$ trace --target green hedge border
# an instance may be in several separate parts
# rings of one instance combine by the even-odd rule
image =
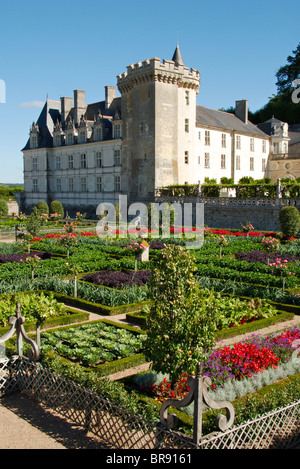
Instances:
[[[231,328],[229,328],[216,332],[216,339],[221,340],[231,338],[239,335],[243,335],[247,333],[256,331],[279,323],[283,323],[290,320],[294,319],[294,313],[282,311],[279,311],[277,316],[270,318],[266,318],[258,320],[245,324]],[[144,328],[146,327],[146,316],[139,313],[127,313],[125,318],[129,321],[139,325]]]

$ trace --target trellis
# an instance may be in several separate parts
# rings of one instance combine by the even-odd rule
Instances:
[[[16,318],[10,318],[11,330],[0,339],[0,344],[17,333],[18,355],[10,358],[5,357],[0,360],[0,397],[16,391],[24,393],[52,410],[72,423],[85,428],[99,437],[109,448],[124,449],[177,449],[181,450],[202,449],[256,449],[289,448],[300,443],[300,401],[291,404],[234,428],[234,409],[231,403],[224,401],[215,402],[211,400],[208,391],[211,384],[209,378],[202,376],[200,366],[195,377],[189,377],[190,392],[183,401],[171,399],[164,402],[160,412],[161,421],[155,424],[145,421],[141,416],[137,415],[59,375],[44,367],[38,362],[38,350],[35,343],[26,334],[23,327],[24,320],[20,314],[20,309],[18,304]],[[172,429],[176,422],[176,416],[168,414],[169,408],[181,408],[190,404],[194,401],[194,430],[192,439]],[[202,435],[202,403],[213,409],[226,408],[226,415],[220,414],[217,418],[218,431],[206,436]],[[29,359],[23,356],[22,345],[22,337],[30,344],[33,350]]]

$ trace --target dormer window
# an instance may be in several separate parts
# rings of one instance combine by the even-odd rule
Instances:
[[[79,143],[81,143],[81,144],[86,142],[86,135],[85,131],[80,131],[79,134]]]
[[[74,138],[72,133],[68,133],[66,139],[67,146],[68,145],[73,145]]]
[[[101,141],[103,139],[103,135],[102,126],[97,126],[94,131],[94,141]]]
[[[32,135],[30,138],[30,148],[38,148],[38,137],[36,135]]]
[[[114,139],[118,139],[121,138],[121,124],[114,124]]]
[[[120,139],[122,135],[121,128],[121,119],[118,111],[116,111],[113,120],[113,139]]]
[[[30,147],[31,149],[38,148],[39,140],[39,126],[33,122],[32,126],[30,130]]]

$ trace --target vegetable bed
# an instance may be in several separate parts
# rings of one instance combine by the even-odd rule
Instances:
[[[102,285],[107,286],[112,288],[121,289],[134,285],[139,286],[145,286],[151,277],[151,271],[147,270],[143,270],[135,272],[127,272],[107,270],[108,271],[101,271],[88,274],[83,277],[82,280],[98,285]]]
[[[71,362],[76,363],[86,368],[94,368],[104,375],[119,369],[123,369],[145,361],[142,354],[143,342],[145,339],[145,334],[135,329],[104,320],[100,320],[66,328],[66,327],[55,330],[42,333],[41,339],[41,349],[43,353],[54,353],[66,359]]]

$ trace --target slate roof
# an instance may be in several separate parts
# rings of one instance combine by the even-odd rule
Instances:
[[[197,105],[196,110],[196,124],[205,126],[218,128],[230,131],[235,131],[239,132],[246,133],[263,137],[267,137],[267,135],[255,125],[249,121],[245,123],[233,114],[226,112],[212,109]]]
[[[173,56],[172,58],[172,61],[174,61],[176,65],[184,65],[184,63],[179,47],[178,43]]]
[[[289,146],[300,143],[300,131],[289,131],[289,135],[288,133],[290,139]]]
[[[39,147],[47,147],[52,146],[52,136],[54,125],[58,119],[60,120],[61,105],[60,101],[47,100],[44,106],[36,123],[39,127],[41,141],[40,139]],[[30,137],[25,146],[22,150],[30,150]]]
[[[61,101],[47,100],[36,123],[39,127],[40,134],[41,140],[40,138],[39,148],[53,147],[53,138],[52,138],[54,126],[57,121],[61,122]],[[108,110],[105,106],[105,100],[90,104],[87,105],[85,117],[88,121],[94,122],[94,118],[98,115],[99,111],[104,116],[113,118],[116,111],[121,112],[121,98],[118,97],[113,100]],[[111,123],[108,119],[104,119],[105,126],[108,130],[111,129]],[[30,150],[30,137],[25,146],[22,150]],[[74,106],[70,111],[69,115],[73,118],[74,114]],[[103,136],[109,135],[106,131]],[[88,126],[92,126],[89,122]]]

